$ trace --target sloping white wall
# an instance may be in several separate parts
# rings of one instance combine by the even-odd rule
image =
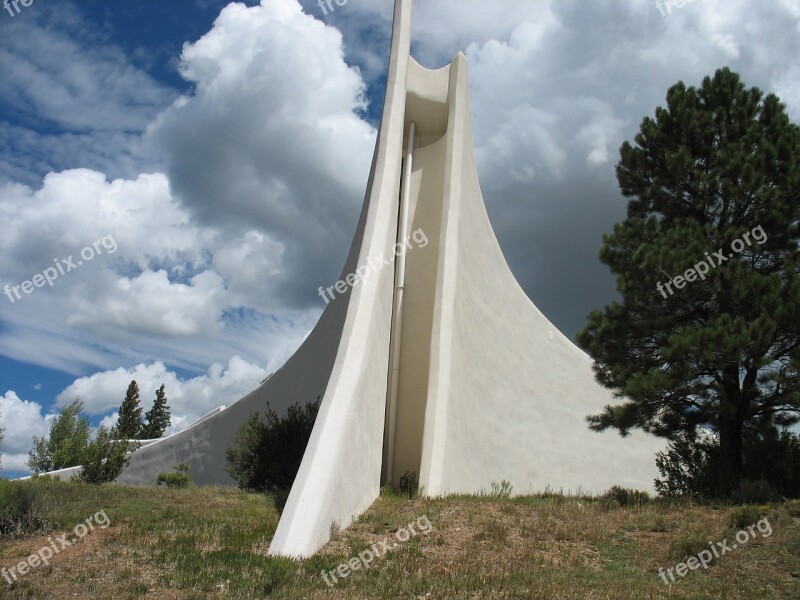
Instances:
[[[309,556],[329,539],[332,525],[346,527],[378,497],[380,487],[391,326],[394,268],[388,265],[352,290],[337,357],[318,418],[296,480],[269,551],[272,555]],[[406,84],[410,47],[411,0],[398,0],[395,11],[394,30],[385,103],[365,205],[366,218],[362,240],[353,246],[359,245],[358,265],[366,264],[370,258],[392,256],[397,232],[406,94]]]
[[[451,65],[449,87],[449,120],[444,151],[435,156],[446,156],[436,271],[437,276],[419,483],[429,495],[486,490],[504,478],[513,484],[515,492],[543,491],[547,486],[559,490],[602,492],[615,484],[651,491],[657,472],[654,454],[665,446],[663,441],[639,433],[623,439],[615,432],[596,433],[588,430],[586,415],[600,413],[605,405],[614,402],[612,394],[595,381],[590,358],[560,333],[530,301],[507,266],[487,215],[478,180],[473,151],[466,58],[460,53]],[[420,203],[434,197],[422,187]]]
[[[417,124],[419,136],[411,181],[410,230],[423,229],[429,245],[408,250],[393,483],[406,471],[416,471],[427,495],[488,490],[494,481],[509,480],[517,493],[555,489],[601,492],[615,484],[650,490],[656,473],[654,456],[664,443],[637,433],[625,440],[613,433],[597,434],[588,430],[585,416],[599,412],[614,398],[594,380],[590,359],[556,329],[529,300],[509,270],[487,216],[474,162],[466,60],[460,53],[449,67],[430,72],[410,59],[411,0],[397,0],[385,104],[363,210],[342,278],[374,258],[391,256],[396,237],[405,131],[411,119]],[[269,405],[280,414],[293,404],[322,400],[320,411],[294,485],[269,550],[272,555],[310,556],[329,539],[332,526],[346,527],[377,498],[381,481],[394,281],[394,266],[389,264],[329,304],[316,328],[295,355],[262,386],[229,408],[182,433],[139,450],[119,482],[153,484],[158,473],[187,461],[194,482],[232,484],[225,472],[225,449],[247,416]]]

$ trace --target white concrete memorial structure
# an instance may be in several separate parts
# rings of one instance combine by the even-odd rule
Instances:
[[[270,548],[272,555],[310,556],[329,539],[332,523],[345,528],[375,501],[382,483],[396,484],[406,471],[416,472],[425,495],[480,492],[505,479],[517,494],[547,489],[601,493],[614,485],[651,490],[657,473],[654,456],[664,443],[637,432],[624,439],[614,432],[590,432],[585,418],[614,402],[613,395],[594,380],[591,359],[559,332],[530,301],[508,268],[488,218],[479,184],[474,160],[466,58],[460,52],[449,66],[431,72],[410,57],[412,0],[397,0],[385,103],[365,200],[342,280],[357,272],[372,258],[393,256],[395,243],[406,240],[409,232],[421,230],[429,243],[409,250],[394,264],[353,282],[328,305],[315,328],[293,357],[263,385],[232,406],[175,435],[138,450],[118,482],[154,484],[157,474],[185,461],[195,483],[232,484],[224,469],[226,447],[248,415],[269,406],[281,414],[291,405],[322,399],[320,411],[297,477]]]

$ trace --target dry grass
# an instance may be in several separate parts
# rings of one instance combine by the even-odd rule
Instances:
[[[620,508],[592,499],[555,496],[514,498],[466,497],[409,500],[385,494],[350,528],[340,533],[314,557],[303,561],[269,558],[265,553],[279,518],[271,497],[215,488],[176,490],[114,486],[98,488],[66,484],[45,484],[51,499],[48,517],[60,533],[105,508],[113,526],[94,532],[56,557],[49,567],[39,567],[9,588],[0,578],[0,598],[125,598],[198,599],[202,598],[361,599],[425,598],[450,600],[491,598],[608,599],[668,598],[673,599],[800,598],[800,514],[795,505],[759,507],[749,514],[767,514],[774,532],[770,538],[760,537],[721,558],[707,570],[695,570],[668,588],[658,576],[658,568],[674,566],[688,550],[736,534],[731,527],[742,515],[731,507],[654,502],[637,508]],[[329,588],[319,574],[334,568],[426,515],[434,527],[428,536],[418,535]],[[0,566],[10,566],[47,544],[47,535],[0,542]]]

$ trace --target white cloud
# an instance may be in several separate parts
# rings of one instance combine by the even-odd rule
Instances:
[[[0,41],[0,102],[21,126],[0,122],[0,182],[4,177],[33,183],[40,174],[53,170],[78,166],[104,169],[114,175],[131,175],[152,162],[141,147],[140,134],[157,113],[169,104],[177,94],[158,83],[140,69],[117,47],[90,33],[90,29],[66,3],[49,8],[59,13],[58,18],[49,20],[40,14],[27,14],[24,19],[3,19]]]
[[[180,70],[194,85],[194,94],[179,99],[149,127],[149,147],[167,157],[167,171],[111,181],[93,169],[75,169],[46,175],[41,189],[13,183],[0,188],[0,215],[9,228],[0,239],[0,286],[18,285],[53,264],[53,257],[78,256],[80,249],[105,236],[112,236],[120,249],[111,256],[108,252],[7,307],[7,327],[0,334],[0,351],[10,357],[76,373],[165,358],[173,365],[198,370],[237,354],[266,366],[298,344],[312,327],[322,308],[316,289],[336,279],[345,258],[363,196],[376,131],[356,114],[364,105],[364,85],[358,70],[345,64],[341,33],[302,13],[294,0],[272,0],[254,8],[234,3],[223,10],[210,33],[184,49]]]
[[[222,11],[212,30],[195,43],[185,46],[181,62],[181,74],[195,84],[195,92],[161,114],[149,130],[150,139],[167,156],[167,172],[176,194],[199,222],[219,228],[240,245],[218,256],[216,266],[231,269],[233,285],[260,309],[303,307],[315,302],[313,281],[328,281],[341,268],[353,233],[368,174],[375,130],[356,114],[365,106],[363,81],[358,70],[346,65],[341,33],[301,11],[295,0],[269,0],[254,8],[232,3]],[[272,258],[232,265],[231,256],[266,252],[273,252]]]
[[[88,415],[103,415],[116,408],[121,404],[131,380],[136,380],[140,391],[140,402],[144,413],[151,408],[157,388],[164,384],[171,412],[175,416],[173,424],[187,426],[193,421],[221,405],[229,405],[259,386],[269,372],[234,355],[226,365],[213,364],[205,374],[184,380],[160,362],[149,364],[140,364],[130,369],[120,368],[77,379],[57,396],[58,405],[65,405],[78,396],[84,403]],[[113,416],[104,423],[111,423]]]
[[[7,391],[4,396],[0,396],[0,427],[5,429],[2,445],[2,466],[5,471],[27,471],[28,452],[32,447],[32,436],[47,436],[53,416],[42,416],[42,406],[35,402],[22,400],[14,391]]]
[[[19,20],[0,37],[1,101],[39,124],[31,127],[0,122],[0,175],[22,183],[0,186],[0,285],[15,285],[106,235],[113,235],[119,251],[99,257],[13,305],[4,304],[0,351],[11,358],[90,376],[79,379],[58,398],[62,402],[79,393],[96,416],[117,408],[131,378],[139,380],[148,403],[163,380],[178,423],[185,423],[219,404],[230,404],[286,359],[313,326],[322,306],[316,288],[335,281],[348,250],[366,184],[376,130],[363,118],[365,79],[373,85],[385,66],[392,3],[348,2],[323,21],[313,2],[304,15],[295,0],[265,0],[261,6],[228,5],[207,34],[185,47],[179,66],[194,91],[178,100],[133,67],[119,50],[98,51],[96,42],[49,29]],[[479,169],[490,216],[513,270],[536,303],[568,334],[613,293],[613,282],[595,257],[602,233],[625,214],[613,171],[618,148],[663,101],[668,87],[680,79],[693,86],[725,64],[741,73],[746,84],[779,93],[796,120],[800,115],[800,0],[782,0],[758,4],[744,0],[697,1],[663,19],[653,3],[628,0],[532,0],[416,0],[414,50],[424,65],[439,67],[464,48],[470,63],[472,113]],[[42,52],[27,57],[17,40],[29,33]],[[174,373],[180,367],[203,375],[182,379]],[[37,128],[45,122],[59,130],[55,135]],[[345,61],[345,56],[365,67],[363,73]],[[51,171],[43,181],[30,176]]]

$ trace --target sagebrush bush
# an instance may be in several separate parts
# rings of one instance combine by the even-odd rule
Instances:
[[[650,497],[648,493],[643,491],[623,488],[619,486],[614,486],[601,497],[609,501],[615,503],[621,507],[634,506],[641,506],[650,502]]]
[[[795,500],[785,503],[784,507],[789,514],[794,517],[800,517],[800,500]]]
[[[0,535],[11,538],[30,533],[45,532],[48,526],[43,514],[45,502],[44,489],[33,482],[27,481],[10,481],[0,478]]]
[[[188,474],[189,466],[185,463],[181,463],[173,466],[175,473],[159,473],[157,477],[157,485],[165,485],[169,488],[185,488],[189,486],[191,482],[191,478]]]
[[[751,525],[755,524],[761,519],[765,512],[755,506],[749,506],[745,505],[733,509],[729,517],[729,526],[737,530],[742,530]]]
[[[671,542],[669,550],[669,555],[677,561],[685,561],[688,557],[695,556],[704,550],[708,549],[710,540],[714,539],[714,536],[704,530],[697,532],[687,532],[680,535]]]

